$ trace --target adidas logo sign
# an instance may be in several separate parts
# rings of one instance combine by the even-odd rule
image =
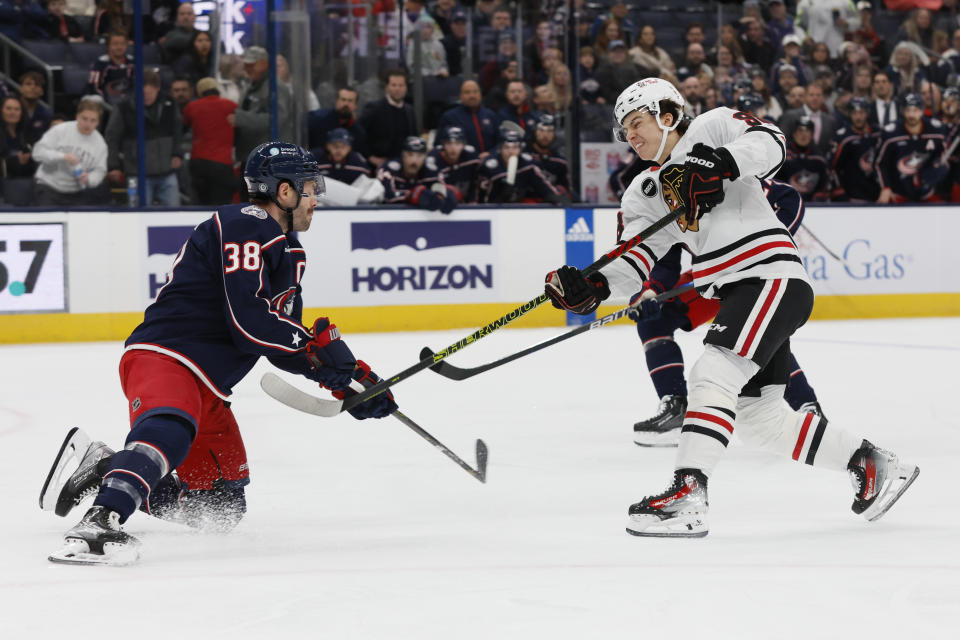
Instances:
[[[566,242],[594,242],[594,235],[591,231],[589,226],[584,217],[580,217],[567,231],[565,236]]]

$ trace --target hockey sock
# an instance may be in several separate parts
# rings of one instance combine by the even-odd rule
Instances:
[[[195,427],[181,418],[169,415],[157,414],[145,418],[132,428],[127,438],[125,449],[112,455],[110,467],[103,479],[100,490],[93,504],[107,507],[121,515],[121,524],[149,498],[151,491],[163,477],[183,462],[187,455],[195,434]]]
[[[816,402],[817,398],[814,390],[809,384],[803,371],[791,352],[790,359],[790,375],[788,384],[784,395],[787,402],[792,409],[797,410],[803,405],[809,403]]]
[[[708,478],[725,452],[733,433],[736,416],[737,399],[740,390],[759,368],[756,363],[736,355],[728,349],[707,344],[703,354],[691,370],[690,391],[688,395],[688,408],[683,423],[677,456],[675,462],[675,468],[699,468]]]
[[[159,480],[150,493],[147,500],[140,505],[140,510],[148,514],[164,520],[175,520],[179,518],[181,510],[181,500],[185,492],[183,486],[175,472],[171,472]]]
[[[862,439],[829,424],[827,419],[811,413],[799,413],[790,410],[782,398],[783,385],[771,385],[763,388],[759,398],[742,398],[738,406],[738,434],[746,443],[808,465],[837,470],[845,470],[850,458],[860,445]]]
[[[681,350],[673,339],[672,335],[661,335],[644,340],[643,345],[648,369],[658,397],[662,398],[668,395],[687,395],[687,387],[684,375],[684,364]]]

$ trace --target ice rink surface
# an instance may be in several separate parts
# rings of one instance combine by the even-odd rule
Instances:
[[[126,527],[143,542],[141,563],[127,568],[56,566],[45,559],[88,505],[62,519],[37,507],[39,488],[68,427],[79,426],[115,447],[125,438],[127,414],[116,374],[120,343],[0,346],[3,382],[0,392],[0,544],[0,638],[356,638],[385,639],[674,638],[942,638],[954,635],[960,614],[960,513],[955,470],[960,456],[960,417],[956,409],[960,319],[810,323],[795,336],[793,346],[832,424],[855,432],[921,466],[920,478],[883,520],[870,524],[851,513],[852,491],[847,476],[753,453],[734,442],[710,483],[710,535],[700,540],[640,539],[625,534],[627,505],[667,486],[675,450],[640,449],[631,442],[632,422],[651,415],[657,404],[632,327],[606,327],[466,381],[454,382],[425,371],[395,387],[402,410],[473,465],[473,441],[482,437],[491,449],[487,485],[481,485],[395,419],[358,422],[346,415],[327,420],[297,413],[262,394],[257,383],[266,365],[257,368],[236,390],[233,405],[245,437],[252,473],[247,517],[231,535],[201,535],[136,513]],[[445,347],[470,331],[347,335],[354,352],[384,375],[413,365],[422,346]],[[562,330],[500,330],[449,360],[462,366],[488,362]],[[679,336],[689,365],[700,354],[702,333]]]

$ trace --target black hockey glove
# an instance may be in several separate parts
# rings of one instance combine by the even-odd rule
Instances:
[[[380,418],[390,415],[399,408],[391,391],[387,390],[349,409],[348,412],[355,418],[359,420],[370,418]],[[376,373],[372,372],[369,365],[362,360],[358,360],[352,377],[365,388],[371,387],[382,380]],[[335,398],[342,399],[354,395],[358,392],[348,387],[344,389],[332,391]]]
[[[306,344],[306,356],[311,366],[317,371],[317,377],[323,386],[334,390],[346,388],[351,381],[357,362],[349,347],[341,340],[339,331],[335,325],[330,323],[329,318],[320,316],[315,322],[313,329],[313,339]]]
[[[594,312],[601,302],[610,296],[610,291],[606,278],[599,272],[586,277],[575,267],[565,265],[559,269],[548,273],[545,280],[545,293],[549,296],[554,307],[558,309],[564,309],[582,315]]]
[[[723,179],[736,180],[741,173],[729,151],[722,147],[713,148],[702,143],[696,143],[688,154],[684,164],[685,170],[681,186],[682,196],[688,207],[686,218],[688,227],[703,215],[721,203],[724,198]]]

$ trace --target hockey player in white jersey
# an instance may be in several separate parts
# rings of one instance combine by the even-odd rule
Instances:
[[[670,488],[630,506],[627,531],[636,536],[701,537],[708,533],[707,485],[735,430],[745,443],[813,466],[849,472],[855,491],[853,511],[873,521],[885,513],[919,474],[918,468],[813,414],[793,412],[782,398],[789,371],[789,337],[808,319],[815,297],[795,244],[768,204],[759,180],[774,175],[785,158],[785,137],[776,126],[722,106],[689,121],[682,118],[684,99],[668,81],[648,77],[623,90],[615,105],[618,138],[629,143],[641,158],[659,163],[636,176],[623,195],[620,237],[629,238],[668,214],[684,209],[687,213],[596,273],[587,276],[567,265],[547,275],[545,290],[555,307],[588,314],[610,295],[628,296],[638,290],[657,260],[675,244],[682,243],[693,253],[693,284],[706,298],[719,298],[721,307],[705,338],[705,350],[690,372],[688,402]]]

